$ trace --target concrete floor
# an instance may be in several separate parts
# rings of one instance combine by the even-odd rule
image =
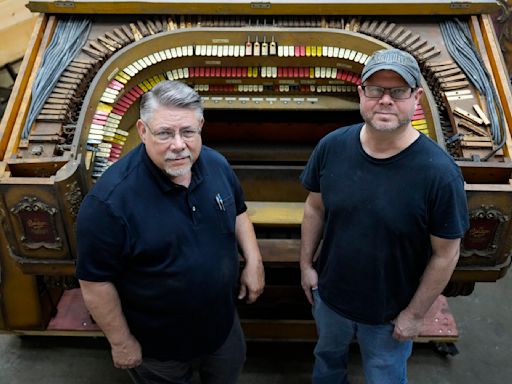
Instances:
[[[409,365],[409,381],[413,384],[439,384],[443,383],[466,384],[478,383],[493,384],[512,382],[512,333],[510,329],[512,325],[512,270],[498,283],[477,283],[474,293],[467,297],[449,298],[449,304],[458,326],[460,337],[456,344],[460,354],[446,357],[437,353],[427,344],[416,344]],[[9,335],[0,335],[0,384],[129,384],[130,380],[125,372],[114,368],[111,363],[108,347],[103,339],[80,338],[20,337]],[[310,382],[313,345],[308,343],[273,343],[253,342],[248,344],[247,362],[239,384],[304,384]],[[351,384],[364,383],[357,349],[355,345],[351,354]]]

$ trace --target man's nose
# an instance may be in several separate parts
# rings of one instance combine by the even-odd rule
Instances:
[[[180,134],[176,134],[173,138],[171,142],[171,149],[175,151],[184,149],[186,146],[186,144]]]
[[[389,91],[385,89],[382,95],[379,100],[380,103],[390,103],[394,101],[394,100],[391,96]]]

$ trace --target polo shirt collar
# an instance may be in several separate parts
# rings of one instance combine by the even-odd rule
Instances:
[[[140,160],[147,168],[152,176],[153,176],[156,183],[162,191],[167,192],[177,188],[182,188],[184,187],[171,181],[164,171],[157,167],[150,158],[147,153],[145,145],[141,142],[140,147]],[[200,154],[204,151],[202,146],[199,157],[192,166],[192,177],[191,182],[188,188],[190,190],[200,183],[203,181],[203,175],[207,175],[207,173],[203,158]]]

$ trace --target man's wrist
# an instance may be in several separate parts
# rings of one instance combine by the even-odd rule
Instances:
[[[299,264],[301,270],[305,271],[306,270],[314,269],[313,266],[313,262],[308,260],[309,261],[303,261],[301,260]]]
[[[258,267],[263,264],[261,255],[254,255],[250,257],[243,257],[244,261],[246,267]]]
[[[410,307],[406,307],[403,311],[405,315],[409,318],[414,319],[412,320],[418,321],[423,319],[425,315],[425,312],[421,311],[414,310],[414,309]]]

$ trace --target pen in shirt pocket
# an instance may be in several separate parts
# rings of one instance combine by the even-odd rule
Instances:
[[[225,208],[223,200],[220,194],[218,192],[215,197],[217,204],[220,210],[225,211]]]

